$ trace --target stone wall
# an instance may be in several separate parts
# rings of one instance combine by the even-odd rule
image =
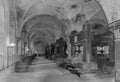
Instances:
[[[7,66],[7,43],[8,31],[7,20],[5,10],[6,12],[6,7],[4,6],[5,4],[3,0],[0,0],[0,69],[2,69]]]
[[[16,21],[14,20],[12,20],[10,9],[10,5],[9,1],[12,1],[10,0],[0,0],[0,70],[1,70],[11,65],[17,61],[18,61],[18,56],[16,56],[15,51],[15,47],[10,47],[10,45],[9,47],[10,43],[15,43],[15,26],[12,24]]]
[[[120,28],[114,30],[115,38],[115,66],[116,76],[116,80],[119,81],[120,81],[120,77],[119,79],[120,75]]]

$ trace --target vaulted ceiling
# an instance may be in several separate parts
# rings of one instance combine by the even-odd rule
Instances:
[[[98,23],[98,22],[103,24],[107,24],[108,22],[105,14],[103,10],[96,0],[15,0],[14,2],[16,5],[17,10],[18,14],[19,29],[18,29],[20,33],[24,32],[25,30],[26,34],[26,38],[30,40],[32,42],[36,41],[36,39],[43,40],[40,38],[42,38],[49,44],[53,43],[57,38],[61,37],[65,37],[69,36],[69,35],[72,30],[76,30],[78,31],[82,30],[82,26],[85,22],[86,21],[90,21],[90,23]]]

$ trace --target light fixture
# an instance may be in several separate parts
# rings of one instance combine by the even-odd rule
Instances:
[[[11,47],[15,47],[15,43],[10,43],[9,46]]]

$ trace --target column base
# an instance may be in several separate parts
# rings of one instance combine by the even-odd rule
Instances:
[[[87,74],[91,73],[91,70],[90,63],[84,63],[83,65],[84,73]]]

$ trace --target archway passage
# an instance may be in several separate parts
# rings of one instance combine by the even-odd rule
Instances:
[[[28,54],[30,53],[26,53],[26,47],[34,53],[39,54],[46,54],[47,52],[47,56],[50,56],[50,59],[55,57],[60,58],[60,55],[62,55],[64,50],[60,44],[65,45],[67,45],[67,51],[68,57],[71,57],[71,55],[76,55],[76,58],[82,57],[87,61],[77,62],[82,63],[84,62],[84,65],[86,65],[86,71],[90,71],[92,67],[91,68],[92,58],[92,46],[94,41],[95,35],[100,38],[100,37],[104,37],[105,32],[109,32],[108,23],[105,14],[103,10],[98,3],[94,0],[86,1],[87,0],[82,0],[68,1],[68,0],[64,2],[64,0],[59,1],[59,0],[48,2],[50,1],[46,1],[44,2],[40,0],[38,1],[36,1],[25,13],[18,25],[20,26],[19,31],[19,32],[21,39],[21,51],[22,49],[21,54]],[[51,45],[55,45],[56,49],[57,55],[53,56],[50,54],[52,52],[50,51]],[[73,36],[73,44],[70,43],[70,37],[68,36]],[[95,42],[103,45],[104,45],[104,43],[102,44],[102,39],[100,39],[100,42]],[[62,44],[62,41],[60,41],[61,37],[66,43]],[[73,30],[77,30],[76,31],[75,35],[71,33]],[[73,45],[75,46],[76,47],[72,50]],[[78,57],[77,56],[81,54],[83,55]],[[76,37],[77,33],[78,34],[79,37]],[[75,58],[73,56],[73,62]],[[79,33],[81,33],[83,34],[79,35]],[[72,51],[75,52],[76,53],[72,53]],[[82,49],[83,50],[78,50],[78,49]],[[77,42],[74,43],[74,40],[75,41]],[[84,34],[84,35],[85,36],[81,35]],[[63,57],[65,57],[64,54]],[[82,37],[82,41],[81,39]]]
[[[64,21],[62,21],[56,17],[51,15],[38,15],[28,20],[25,24],[22,29],[21,34],[23,34],[24,42],[27,43],[27,44],[29,47],[30,48],[34,51],[36,52],[37,50],[37,53],[39,49],[36,48],[41,48],[42,45],[43,50],[45,50],[45,46],[47,46],[55,42],[56,39],[60,37],[64,37],[65,36],[65,32],[66,26],[63,22]]]
[[[96,23],[96,21],[102,23],[107,24],[107,20],[104,12],[100,5],[94,0],[86,1],[82,0],[68,1],[61,0],[60,2],[59,0],[53,1],[43,1],[39,0],[39,1],[36,0],[35,3],[31,4],[30,2],[30,5],[28,9],[24,14],[22,20],[21,18],[21,22],[19,22],[20,25],[19,32],[21,36],[22,32],[24,36],[25,35],[26,35],[25,39],[28,39],[32,37],[44,37],[46,41],[49,44],[56,42],[54,41],[60,37],[64,37],[64,38],[69,44],[69,36],[72,30],[76,30],[81,31],[82,29],[82,25],[85,24],[86,21],[88,21],[91,23]],[[39,29],[39,33],[37,32]],[[25,31],[24,34],[23,31],[24,31]],[[70,49],[69,52],[70,54]]]

